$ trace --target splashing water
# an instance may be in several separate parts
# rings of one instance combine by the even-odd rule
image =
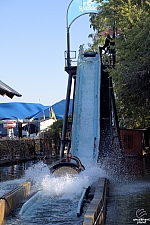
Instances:
[[[50,173],[50,171],[47,165],[42,162],[40,162],[26,170],[26,178],[32,180],[32,181],[34,185],[33,186],[34,190],[42,189],[44,193],[45,193],[51,197],[71,198],[71,199],[81,194],[83,189],[91,185],[98,180],[99,177],[106,177],[106,175],[104,171],[96,166],[97,165],[88,165],[90,164],[85,165],[86,170],[77,175],[64,174],[64,176],[62,176],[58,177]]]
[[[86,170],[77,175],[64,174],[63,176],[58,177],[51,174],[49,169],[47,165],[42,162],[39,162],[25,171],[25,175],[26,179],[30,179],[33,182],[32,191],[36,191],[40,189],[39,196],[37,200],[29,207],[28,207],[26,213],[25,211],[21,217],[11,218],[7,221],[5,225],[11,224],[28,225],[35,224],[39,225],[44,224],[50,225],[54,224],[61,225],[74,225],[74,224],[78,225],[82,224],[83,220],[84,213],[79,217],[76,216],[76,212],[77,206],[83,190],[83,188],[90,186],[97,181],[99,177],[103,177],[106,176],[105,172],[99,168],[95,165],[89,164],[85,165]],[[86,210],[87,205],[85,205],[82,211]]]
[[[76,217],[76,211],[79,199],[81,195],[83,188],[89,186],[93,185],[99,178],[106,177],[111,181],[110,185],[110,189],[112,192],[112,198],[115,197],[112,200],[112,205],[108,204],[108,215],[110,211],[111,225],[116,219],[114,217],[116,208],[119,207],[118,210],[123,210],[122,215],[120,212],[119,222],[122,218],[124,219],[129,217],[124,215],[128,215],[129,211],[133,211],[130,219],[132,222],[135,215],[135,208],[137,209],[144,205],[145,210],[148,212],[149,206],[149,179],[144,180],[138,177],[138,180],[132,179],[123,179],[122,181],[114,176],[114,173],[112,173],[112,167],[110,168],[104,165],[104,163],[96,166],[92,164],[84,164],[86,170],[77,175],[73,175],[65,174],[61,177],[57,177],[50,173],[48,166],[42,162],[40,162],[30,167],[25,171],[25,180],[31,179],[33,183],[32,190],[36,191],[40,189],[41,190],[38,200],[25,212],[21,218],[17,216],[6,221],[5,225],[31,225],[36,223],[38,225],[44,224],[49,225],[55,225],[53,224],[62,225],[81,225],[83,221],[83,217],[86,210],[87,205],[85,204],[81,217]],[[121,176],[126,177],[124,171],[121,174]],[[116,200],[116,195],[118,200],[117,204],[115,204]],[[127,201],[130,206],[127,209]],[[109,221],[109,217],[107,216],[107,221]],[[133,204],[131,200],[135,200]],[[117,173],[115,169],[115,174]],[[126,222],[123,224],[127,224]]]

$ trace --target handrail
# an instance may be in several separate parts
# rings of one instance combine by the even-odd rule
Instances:
[[[103,193],[103,197],[101,201],[102,203],[100,211],[95,220],[94,224],[92,225],[99,225],[99,219],[101,215],[105,209],[106,203],[107,187],[106,186],[105,187]],[[106,181],[107,182],[105,179],[105,186],[106,185]],[[100,223],[101,224],[104,222]]]
[[[79,218],[81,211],[81,209],[83,202],[85,196],[87,191],[89,190],[90,186],[86,188],[85,187],[80,198],[79,203],[78,201],[77,211],[77,215]]]
[[[94,225],[97,225],[97,221],[98,222],[101,215],[104,209],[104,201],[103,204],[99,213],[94,223]]]
[[[22,214],[26,213],[24,212],[27,211],[32,204],[39,198],[39,193],[40,195],[41,190],[38,190],[35,194],[24,203],[21,208],[19,214],[20,217],[24,215]]]

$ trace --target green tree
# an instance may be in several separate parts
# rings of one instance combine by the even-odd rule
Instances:
[[[116,46],[118,53],[118,61],[115,68],[110,71],[114,81],[115,85],[115,90],[119,100],[120,104],[124,106],[124,111],[128,116],[129,121],[128,122],[128,126],[133,127],[144,127],[149,125],[150,99],[150,69],[149,65],[150,57],[150,36],[149,32],[150,26],[150,18],[145,16],[143,12],[143,17],[132,27],[132,31],[128,30],[126,33],[126,37],[120,37],[116,42]]]
[[[113,77],[114,87],[116,94],[116,99],[118,111],[118,115],[120,119],[121,126],[134,128],[137,127],[144,127],[149,125],[150,120],[149,116],[150,106],[150,71],[149,67],[150,55],[150,10],[150,1],[146,0],[110,0],[108,4],[104,4],[100,7],[102,12],[97,15],[93,15],[90,17],[91,25],[95,31],[97,29],[96,38],[92,36],[93,40],[93,45],[91,46],[92,50],[97,48],[97,43],[102,43],[103,40],[100,36],[98,39],[98,34],[100,30],[104,30],[115,25],[119,29],[123,32],[115,41],[116,45],[115,46],[117,54],[117,62],[114,69],[109,70],[111,76]],[[103,1],[99,0],[97,1],[101,3]]]
[[[54,142],[56,146],[60,145],[62,133],[63,123],[63,119],[59,119],[53,123],[50,127],[50,129],[44,134],[46,135],[48,134],[52,139]],[[71,135],[70,134],[70,127],[68,127],[67,132],[67,136]],[[70,114],[68,117],[68,121],[69,123],[72,119],[72,117]]]

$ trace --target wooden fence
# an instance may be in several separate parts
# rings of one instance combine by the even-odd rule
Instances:
[[[45,138],[37,139],[24,138],[20,139],[4,139],[6,140],[0,139],[0,162],[5,161],[25,160],[35,158],[41,156],[45,156],[49,158],[52,156],[54,156],[59,155],[60,143],[59,139],[57,142],[53,140],[47,135],[43,137]]]

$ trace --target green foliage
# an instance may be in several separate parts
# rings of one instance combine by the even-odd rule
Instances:
[[[150,18],[143,12],[142,18],[133,25],[131,30],[127,30],[125,38],[121,37],[116,40],[117,58],[118,61],[114,69],[111,70],[110,73],[112,75],[115,86],[115,90],[118,97],[118,108],[119,110],[119,105],[123,105],[123,110],[122,115],[126,115],[125,120],[124,120],[128,127],[134,128],[137,127],[144,127],[149,125],[150,99],[150,69],[149,65],[150,59],[150,33],[149,35],[150,27]]]
[[[55,145],[60,145],[62,132],[63,124],[63,119],[59,119],[53,123],[50,127],[50,128],[46,133],[45,131],[45,135],[52,139],[54,141]],[[70,114],[68,117],[68,121],[69,123],[72,119],[72,117]],[[70,127],[68,127],[67,132],[68,132],[67,135],[70,131]]]
[[[116,94],[116,100],[118,112],[118,116],[120,119],[120,126],[124,127],[133,128],[143,128],[149,126],[150,120],[149,111],[150,113],[150,68],[149,66],[150,58],[150,1],[149,0],[110,0],[109,3],[105,4],[100,7],[102,12],[97,15],[92,15],[90,20],[94,30],[97,30],[96,37],[92,37],[93,42],[92,49],[96,49],[98,44],[102,44],[103,40],[101,36],[97,37],[100,30],[102,31],[107,29],[115,25],[118,29],[122,31],[120,36],[116,38],[115,42],[116,44],[115,46],[117,54],[117,62],[114,68],[109,70],[110,74],[113,78],[114,85],[114,89]],[[102,0],[97,0],[97,2],[102,2]]]
[[[50,130],[52,133],[61,133],[63,125],[63,119],[60,119],[58,120],[51,125]]]

